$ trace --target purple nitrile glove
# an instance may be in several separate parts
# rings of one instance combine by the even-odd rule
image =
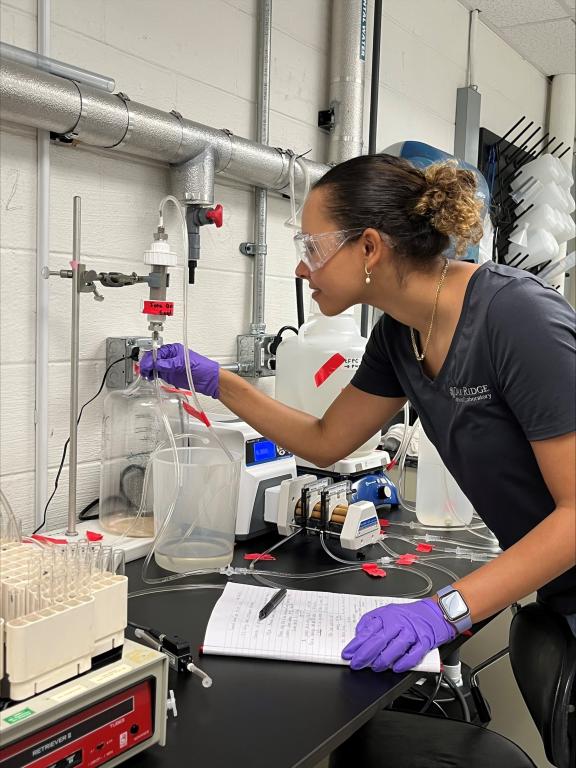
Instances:
[[[188,389],[188,383],[185,364],[184,349],[183,344],[168,344],[161,347],[157,353],[156,369],[159,377],[166,382],[182,389]],[[188,350],[194,386],[197,392],[217,399],[219,395],[219,363],[190,350]],[[153,361],[152,352],[146,352],[140,362],[140,373],[149,380],[153,377]]]
[[[391,667],[394,672],[405,672],[418,664],[429,651],[453,639],[457,633],[456,629],[447,621],[437,603],[429,598],[411,603],[401,604],[391,604],[377,608],[363,615],[356,627],[356,635],[342,651],[342,657],[350,662],[350,667],[355,670],[370,667],[374,671],[379,672]]]

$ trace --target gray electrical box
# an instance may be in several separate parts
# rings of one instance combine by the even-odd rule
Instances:
[[[134,381],[135,377],[133,369],[134,361],[129,357],[136,346],[142,351],[152,350],[152,337],[127,336],[125,337],[108,337],[106,340],[106,367],[110,366],[114,361],[122,358],[126,358],[121,362],[116,363],[109,371],[106,378],[106,384],[109,389],[123,389],[127,387]]]

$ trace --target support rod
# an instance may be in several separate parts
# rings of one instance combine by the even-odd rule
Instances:
[[[78,195],[73,198],[73,251],[72,276],[71,347],[70,402],[70,426],[69,465],[68,512],[68,526],[66,532],[67,536],[77,536],[76,523],[77,475],[78,405],[79,361],[80,290],[79,273],[82,267],[81,263],[81,199]]]

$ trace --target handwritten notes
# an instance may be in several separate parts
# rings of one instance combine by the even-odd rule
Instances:
[[[259,620],[258,613],[275,592],[274,588],[228,583],[209,620],[203,647],[203,653],[344,665],[348,663],[340,657],[342,649],[353,636],[356,624],[364,613],[387,603],[408,603],[409,599],[341,594],[316,591],[289,590],[285,599],[266,619]],[[428,654],[415,669],[421,671],[440,672],[439,652],[435,650]]]

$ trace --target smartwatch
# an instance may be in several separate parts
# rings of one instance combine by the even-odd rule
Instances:
[[[438,604],[447,621],[453,625],[459,634],[467,630],[472,626],[472,622],[468,606],[460,592],[451,585],[441,589],[437,592]]]

